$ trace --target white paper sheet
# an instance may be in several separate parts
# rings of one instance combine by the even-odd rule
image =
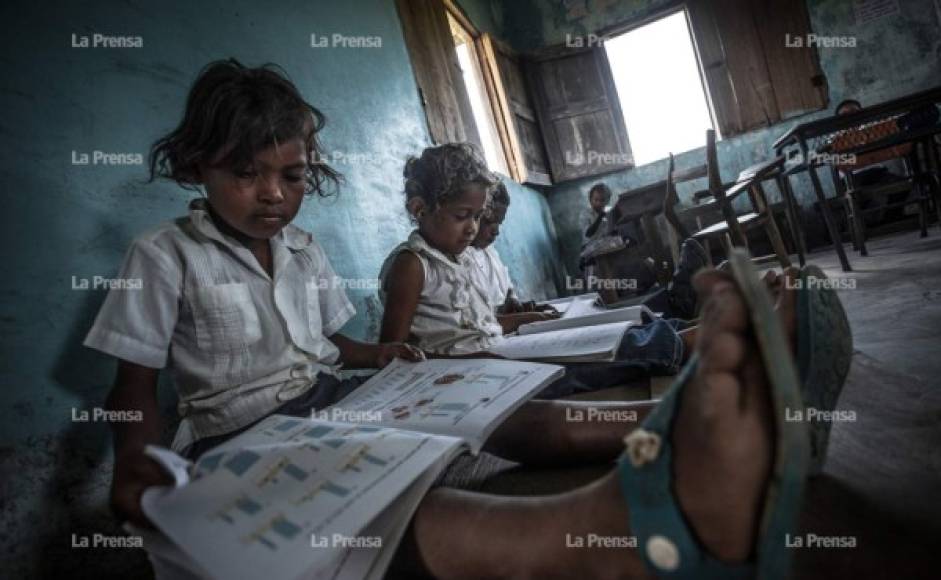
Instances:
[[[195,480],[179,489],[152,488],[145,493],[142,505],[150,520],[213,577],[229,579],[246,578],[286,579],[334,574],[339,563],[352,545],[361,542],[372,548],[376,540],[364,533],[368,525],[406,493],[412,484],[442,466],[464,446],[457,438],[273,415],[254,428],[202,456],[197,464]]]
[[[625,332],[632,322],[619,322],[585,327],[580,327],[525,335],[507,336],[495,346],[490,348],[491,352],[510,359],[531,360],[542,360],[560,362],[612,361]]]

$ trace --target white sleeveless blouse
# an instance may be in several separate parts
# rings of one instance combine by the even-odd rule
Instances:
[[[408,240],[395,247],[383,264],[380,274],[380,298],[385,308],[396,307],[386,303],[385,285],[387,276],[396,257],[401,251],[409,251],[418,257],[423,269],[423,283],[418,304],[411,325],[409,343],[429,352],[441,354],[464,354],[485,350],[497,342],[502,335],[502,329],[489,302],[486,290],[478,287],[474,282],[474,270],[478,267],[467,251],[458,256],[456,263],[426,242],[416,229],[409,235]]]

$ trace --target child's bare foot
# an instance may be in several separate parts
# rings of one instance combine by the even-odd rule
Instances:
[[[768,389],[761,358],[749,329],[747,312],[743,299],[727,274],[705,276],[697,285],[707,299],[698,338],[700,365],[697,373],[682,394],[672,434],[675,489],[681,508],[703,546],[718,559],[734,563],[747,559],[753,552],[773,457],[773,426]],[[616,470],[593,484],[562,495],[532,498],[501,498],[443,489],[431,492],[416,513],[414,528],[420,557],[434,576],[441,578],[540,577],[618,578],[646,576],[636,545],[628,528],[629,509],[620,490],[619,476]]]
[[[747,559],[752,550],[759,523],[766,485],[773,459],[773,425],[768,388],[760,355],[749,331],[747,309],[735,285],[726,276],[717,276],[707,282],[710,297],[703,308],[703,319],[698,339],[700,363],[696,377],[683,393],[673,435],[675,489],[680,505],[698,538],[708,551],[723,561],[738,562]]]

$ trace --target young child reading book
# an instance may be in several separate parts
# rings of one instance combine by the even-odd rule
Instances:
[[[143,447],[161,440],[156,390],[160,369],[167,367],[176,382],[181,420],[172,448],[191,457],[271,413],[325,406],[352,390],[359,381],[338,379],[336,372],[341,364],[351,367],[381,367],[397,357],[418,361],[424,355],[406,344],[364,344],[337,333],[355,313],[321,247],[311,234],[291,225],[306,195],[327,195],[340,176],[323,161],[317,135],[325,121],[321,113],[302,99],[296,88],[274,66],[251,69],[231,60],[212,63],[203,70],[190,93],[184,118],[176,129],[153,145],[150,178],[165,177],[188,189],[204,189],[205,197],[192,202],[188,216],[164,223],[134,239],[119,277],[140,280],[141,290],[110,291],[84,344],[118,358],[117,377],[108,401],[111,408],[142,410],[143,422],[116,425],[113,505],[126,517],[141,519],[137,498],[144,487],[159,481],[159,473],[142,454]]]
[[[394,248],[382,267],[380,296],[386,306],[381,331],[381,341],[407,341],[428,352],[446,355],[464,355],[486,351],[499,343],[503,336],[528,321],[545,319],[546,314],[538,312],[499,318],[493,308],[492,280],[480,287],[475,261],[467,251],[478,232],[478,226],[499,179],[487,169],[479,151],[470,144],[448,144],[425,149],[420,157],[408,160],[404,173],[407,210],[418,226],[405,242]],[[656,320],[648,325],[627,327],[615,358],[617,362],[604,369],[592,368],[592,386],[578,380],[577,390],[602,388],[651,373],[675,373],[684,359],[684,340],[677,331],[681,321]]]
[[[160,443],[162,430],[156,392],[160,370],[166,368],[174,378],[182,420],[171,447],[191,459],[228,440],[271,414],[306,416],[343,398],[360,384],[359,380],[338,378],[338,368],[381,368],[394,359],[421,360],[424,353],[402,342],[362,343],[338,333],[355,312],[315,236],[291,224],[307,194],[326,195],[339,175],[322,161],[324,154],[317,137],[325,118],[301,96],[296,87],[273,65],[250,69],[233,60],[208,64],[192,86],[180,126],[152,146],[151,178],[165,177],[185,188],[205,191],[205,197],[193,201],[188,215],[158,226],[133,240],[119,277],[140,280],[140,290],[110,290],[84,344],[118,358],[117,375],[107,403],[110,409],[140,412],[142,421],[115,424],[115,462],[111,499],[118,516],[146,525],[139,501],[145,487],[167,483],[167,477],[143,451],[147,445]],[[555,462],[595,460],[616,454],[626,426],[621,422],[566,423],[563,403],[527,402],[492,434],[487,448],[515,460]]]
[[[510,203],[510,197],[505,184],[501,180],[491,193],[490,202],[481,217],[477,234],[467,251],[476,266],[472,273],[480,277],[476,285],[487,290],[490,303],[498,317],[529,312],[545,312],[545,317],[530,316],[528,321],[536,321],[541,318],[550,319],[558,315],[557,311],[550,305],[538,304],[534,301],[521,302],[517,295],[508,270],[493,245],[500,233],[500,228],[505,220]]]

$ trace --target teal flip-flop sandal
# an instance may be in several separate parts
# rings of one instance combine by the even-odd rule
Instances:
[[[852,336],[847,316],[830,279],[817,266],[807,265],[800,272],[796,302],[797,330],[797,364],[804,406],[803,419],[809,423],[811,452],[810,474],[814,475],[820,472],[825,461],[832,421],[818,419],[816,411],[830,412],[834,410],[850,367],[853,351]]]
[[[769,384],[775,422],[774,463],[770,477],[754,553],[750,561],[742,564],[723,563],[708,553],[698,542],[681,512],[673,489],[672,428],[683,389],[695,376],[699,358],[694,354],[674,384],[641,426],[625,438],[627,448],[618,465],[622,491],[629,507],[631,532],[637,538],[638,548],[649,571],[660,577],[704,580],[749,578],[774,579],[787,577],[791,556],[786,545],[786,534],[795,533],[809,462],[808,428],[805,422],[786,421],[786,410],[801,408],[802,402],[797,373],[784,332],[774,311],[772,302],[746,252],[733,251],[729,259],[734,277],[750,312],[751,322],[764,363]]]

